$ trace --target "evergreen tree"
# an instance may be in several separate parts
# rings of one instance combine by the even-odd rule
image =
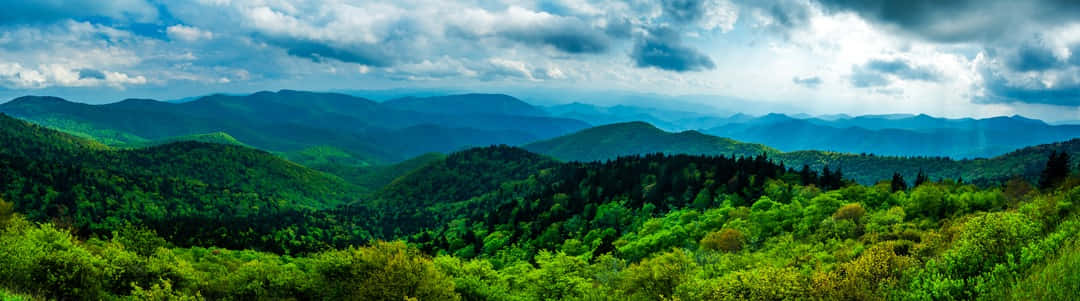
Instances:
[[[804,164],[800,172],[799,173],[801,181],[803,185],[809,185],[817,182],[816,178],[817,174],[811,170],[809,166]]]
[[[897,172],[894,172],[891,183],[891,188],[892,192],[901,191],[907,190],[907,185],[901,174]]]
[[[929,179],[925,172],[921,169],[920,169],[918,173],[914,184],[913,187],[917,187],[929,181]]]
[[[1045,189],[1054,187],[1067,177],[1069,172],[1069,156],[1066,152],[1058,153],[1054,150],[1050,155],[1045,168],[1040,176],[1039,184],[1040,188]]]

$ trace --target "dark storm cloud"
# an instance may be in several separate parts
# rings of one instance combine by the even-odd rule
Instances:
[[[795,84],[809,88],[815,88],[819,86],[823,82],[821,78],[817,76],[811,77],[804,77],[806,78],[794,77],[792,80]]]
[[[79,79],[100,79],[102,80],[106,78],[105,74],[99,70],[89,69],[79,69],[78,72]]]
[[[393,57],[386,54],[372,45],[343,47],[324,42],[295,39],[270,39],[269,41],[279,47],[284,48],[289,55],[309,59],[316,62],[321,62],[330,59],[346,62],[378,67],[390,66],[394,61]]]
[[[1055,68],[1063,64],[1054,55],[1051,49],[1041,44],[1024,44],[1017,49],[1015,54],[1008,59],[1008,67],[1016,71],[1042,71]]]
[[[1024,1],[998,0],[820,0],[824,7],[831,12],[853,12],[870,21],[922,37],[931,40],[947,42],[978,41],[993,41],[1008,37],[1016,30],[1023,30],[1030,26],[1038,27],[1059,24],[1063,22],[1080,20],[1080,1],[1066,0],[1046,0]]]
[[[693,48],[683,45],[679,33],[665,27],[649,29],[649,33],[636,41],[630,54],[631,58],[638,67],[654,67],[665,70],[680,72],[709,70],[715,68],[715,64],[710,57]]]
[[[1076,82],[1062,82],[1051,85],[1047,85],[1041,82],[1032,82],[1020,84],[1011,84],[1003,78],[994,76],[987,76],[986,91],[988,95],[975,99],[976,102],[983,103],[1008,103],[1012,102],[1042,104],[1064,106],[1080,106],[1080,83]]]
[[[546,23],[541,26],[516,28],[502,31],[500,35],[508,39],[527,44],[550,46],[560,51],[573,54],[588,53],[599,53],[607,50],[611,41],[604,32],[576,21]]]

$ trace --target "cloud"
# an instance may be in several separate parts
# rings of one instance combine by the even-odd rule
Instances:
[[[1064,106],[1080,106],[1080,83],[1077,79],[1065,80],[1050,83],[1030,80],[1012,81],[999,76],[990,75],[986,80],[985,90],[986,94],[979,97],[975,100],[984,103],[1011,103],[1015,102]]]
[[[799,29],[803,29],[808,26],[811,18],[811,8],[808,1],[792,0],[775,0],[769,1],[749,0],[739,2],[743,7],[752,12],[752,16],[757,20],[755,27],[762,28],[773,33],[777,33],[786,38],[790,31]]]
[[[1031,62],[1023,68],[1017,68],[1016,62],[1000,59],[987,55],[980,55],[976,60],[977,71],[983,82],[974,100],[980,103],[1024,103],[1080,107],[1080,65],[1048,64],[1051,68]]]
[[[853,86],[860,88],[882,86],[889,85],[894,79],[905,80],[910,80],[930,82],[936,82],[941,80],[942,76],[939,71],[927,66],[917,66],[906,60],[900,59],[872,59],[864,64],[853,66],[851,80]]]
[[[642,37],[638,38],[633,47],[630,56],[638,67],[653,67],[665,70],[678,72],[697,71],[715,69],[715,64],[710,57],[693,48],[683,45],[679,33],[665,27],[660,27],[652,29]]]
[[[0,25],[17,24],[38,24],[51,23],[68,19],[80,19],[94,17],[105,17],[117,20],[141,22],[147,22],[155,20],[158,15],[157,7],[143,0],[115,0],[107,1],[85,0],[56,1],[38,0],[31,0],[29,1],[5,1],[3,9],[0,9]]]
[[[797,76],[792,79],[795,84],[809,88],[816,88],[822,84],[822,80],[819,76],[806,77],[802,78]]]
[[[732,30],[738,18],[738,9],[734,4],[726,0],[662,0],[661,5],[663,15],[678,24],[696,24],[707,30],[719,29],[725,32]]]
[[[166,28],[166,34],[170,39],[191,42],[202,40],[208,40],[213,38],[213,33],[201,30],[199,28],[178,24]]]
[[[995,41],[1016,36],[1018,32],[1026,32],[1036,28],[1059,25],[1080,20],[1080,2],[1064,0],[1044,0],[1022,1],[996,0],[950,0],[946,1],[930,0],[821,0],[822,5],[833,12],[853,12],[870,21],[901,32],[914,35],[924,39],[944,42]]]
[[[881,73],[873,71],[862,66],[854,66],[851,77],[850,77],[852,86],[859,88],[863,88],[885,86],[892,82]]]
[[[85,68],[78,70],[78,77],[81,81],[81,79],[96,79],[101,80],[106,79],[106,75],[101,71],[92,69]]]
[[[598,53],[606,51],[609,47],[610,39],[606,34],[604,28],[596,28],[574,17],[564,17],[552,15],[544,12],[535,12],[515,7],[506,12],[506,18],[501,21],[502,25],[497,34],[502,37],[512,40],[531,45],[549,46],[566,53],[576,54],[581,53]],[[616,28],[615,33],[621,30]]]
[[[16,89],[37,89],[51,87],[85,87],[108,86],[118,88],[122,88],[128,85],[136,85],[148,83],[144,76],[132,76],[124,73],[94,70],[90,69],[74,69],[62,64],[50,64],[31,68],[25,67],[18,63],[8,63],[0,62],[0,86]]]
[[[1080,65],[1080,52],[1080,40],[1070,41],[1075,44],[1070,47],[1066,45],[1069,41],[1049,41],[1041,36],[1037,36],[1034,39],[1020,43],[1020,45],[1013,49],[1008,48],[1000,49],[996,49],[994,53],[1005,58],[1006,67],[1014,71],[1025,72],[1036,71],[1040,72],[1055,69],[1067,68],[1070,65]],[[1056,48],[1052,43],[1061,44]]]
[[[901,59],[885,60],[874,59],[867,62],[864,67],[869,70],[881,73],[893,75],[901,79],[911,80],[932,81],[940,80],[940,74],[935,70],[929,67],[923,66],[914,66],[909,62]]]
[[[369,66],[380,67],[391,66],[394,62],[394,58],[390,55],[383,52],[372,45],[360,45],[353,47],[341,47],[325,42],[306,40],[283,38],[271,38],[270,43],[278,46],[284,48],[289,55],[309,59],[316,62],[322,62],[329,59],[336,60],[343,62],[360,64]]]

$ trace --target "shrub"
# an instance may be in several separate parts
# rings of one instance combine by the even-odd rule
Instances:
[[[846,219],[858,223],[861,218],[866,214],[866,210],[858,203],[850,203],[852,204],[847,204],[837,210],[832,216],[833,218],[838,220],[842,220]]]
[[[744,234],[738,230],[729,228],[720,231],[708,233],[700,242],[700,247],[706,250],[716,250],[728,252],[736,252],[742,249],[745,238]]]

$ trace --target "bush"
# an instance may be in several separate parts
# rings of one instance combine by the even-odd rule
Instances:
[[[832,216],[834,219],[841,220],[850,220],[854,222],[858,223],[862,217],[866,214],[866,210],[858,203],[853,203],[845,205],[836,211]]]
[[[320,255],[316,263],[316,269],[322,278],[324,287],[329,298],[340,300],[402,300],[408,298],[415,298],[419,300],[457,300],[461,297],[454,292],[454,284],[451,279],[437,270],[431,260],[422,256],[418,250],[408,247],[402,242],[378,242],[370,247],[358,248],[327,252]]]
[[[718,279],[712,283],[712,289],[706,296],[705,300],[798,300],[803,299],[807,296],[809,284],[807,279],[796,270],[792,268],[781,268],[765,267],[752,270],[736,271]]]
[[[716,232],[709,232],[699,243],[700,247],[706,250],[716,250],[728,252],[736,252],[741,250],[746,239],[742,232],[738,230],[729,228]]]

